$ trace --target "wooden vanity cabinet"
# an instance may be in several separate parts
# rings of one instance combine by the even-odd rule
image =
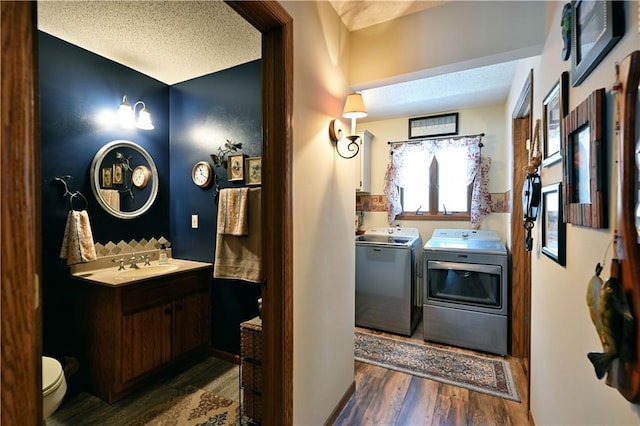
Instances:
[[[86,371],[88,391],[112,404],[128,393],[169,368],[205,355],[209,344],[210,316],[210,294],[211,268],[203,268],[139,281],[131,284],[118,286],[108,286],[81,281],[75,281],[77,315],[76,322],[78,326],[80,346],[85,352],[80,367]]]

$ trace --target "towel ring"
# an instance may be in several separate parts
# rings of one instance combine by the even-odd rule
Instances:
[[[70,194],[69,202],[70,202],[71,209],[76,211],[85,210],[88,208],[88,202],[86,198],[81,192],[77,191],[75,192]],[[82,202],[83,201],[84,205],[82,208],[78,209],[75,208],[73,202],[74,202],[74,198],[79,197],[77,196],[81,197]]]

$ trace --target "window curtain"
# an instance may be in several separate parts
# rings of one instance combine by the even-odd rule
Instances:
[[[438,154],[451,149],[465,149],[467,157],[466,176],[467,185],[473,183],[471,205],[471,222],[474,229],[479,228],[481,220],[491,212],[491,201],[488,189],[488,173],[490,166],[490,158],[481,156],[480,137],[464,137],[455,139],[426,140],[415,143],[407,143],[395,145],[391,148],[391,157],[385,175],[384,191],[387,201],[388,221],[390,225],[402,211],[402,206],[400,200],[400,188],[406,186],[411,179],[410,173],[403,167],[409,157],[419,156],[427,168],[434,156],[438,159]]]

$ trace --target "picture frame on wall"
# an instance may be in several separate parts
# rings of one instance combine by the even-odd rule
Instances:
[[[261,176],[262,170],[261,157],[250,157],[245,160],[246,180],[247,185],[261,185]]]
[[[563,266],[566,266],[566,224],[563,219],[563,208],[561,186],[561,182],[557,182],[543,187],[541,193],[541,208],[542,206],[541,225],[542,234],[541,241],[541,251],[551,259]]]
[[[607,54],[624,35],[624,2],[618,1],[603,1],[574,0],[571,2],[572,12],[572,86],[578,86],[592,72]]]
[[[563,72],[558,80],[551,89],[543,101],[543,155],[542,166],[545,167],[555,163],[561,159],[562,155],[562,135],[561,131],[563,118],[568,114],[568,72]]]
[[[123,164],[118,163],[114,163],[113,165],[112,178],[113,184],[123,184],[124,182],[124,171]]]
[[[235,154],[227,156],[227,172],[229,181],[242,181],[244,178],[244,167],[243,154]]]
[[[412,118],[408,119],[408,135],[409,139],[425,138],[438,136],[457,135],[458,133],[458,124],[459,112]]]
[[[595,91],[565,117],[562,131],[564,148],[563,167],[563,193],[565,221],[576,225],[597,228],[607,228],[606,183],[606,148],[605,120],[606,114],[605,89],[601,88]]]
[[[101,174],[102,188],[113,188],[112,167],[106,167],[101,169]]]

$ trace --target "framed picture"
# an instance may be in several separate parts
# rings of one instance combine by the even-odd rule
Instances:
[[[243,154],[235,154],[227,156],[227,172],[229,181],[240,181],[244,179],[244,167]]]
[[[563,118],[568,114],[568,92],[567,88],[568,82],[568,72],[563,72],[560,78],[549,92],[543,101],[543,157],[542,166],[546,167],[560,160],[562,156],[561,149],[561,127]]]
[[[588,77],[591,72],[621,38],[624,33],[624,2],[616,1],[600,1],[574,0],[571,2],[572,8],[572,86],[577,86]]]
[[[606,183],[606,167],[605,158],[607,149],[604,130],[605,120],[605,89],[598,89],[565,117],[562,130],[564,147],[563,166],[563,198],[565,206],[564,211],[565,222],[569,222],[576,225],[598,228],[607,228]]]
[[[246,182],[249,185],[261,185],[261,157],[250,157],[245,160],[245,167],[247,175]]]
[[[102,184],[102,188],[112,188],[113,186],[113,170],[110,166],[106,168],[102,168],[101,171]]]
[[[541,240],[542,244],[542,252],[556,262],[563,266],[566,266],[566,225],[563,218],[561,183],[559,182],[542,187],[542,195],[541,199],[542,211],[541,222],[542,236]]]
[[[422,138],[426,138],[435,136],[458,135],[458,119],[459,113],[455,112],[456,113],[451,113],[424,117],[410,118],[408,131],[409,139]]]
[[[123,164],[118,163],[114,163],[112,168],[113,168],[112,178],[113,182],[113,184],[123,184],[124,182]]]

